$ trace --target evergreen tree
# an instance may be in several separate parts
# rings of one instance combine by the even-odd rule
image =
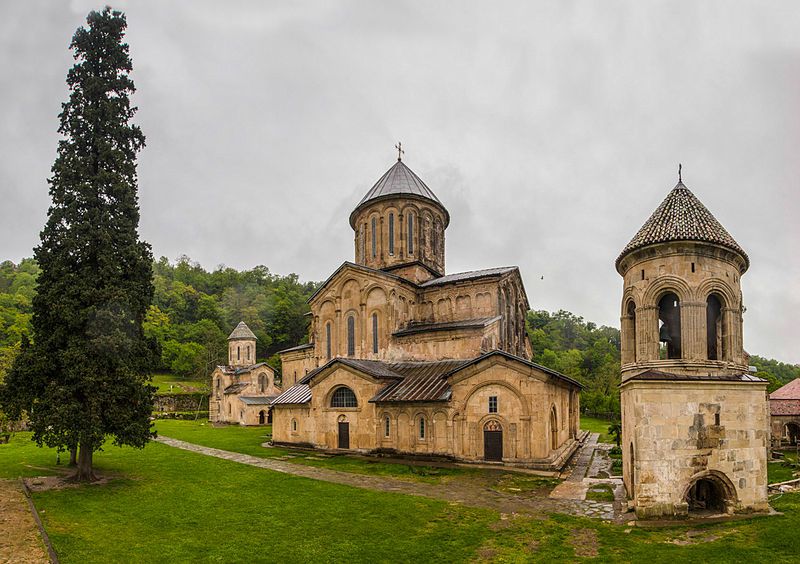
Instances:
[[[133,69],[126,44],[122,42],[127,23],[124,14],[107,8],[88,14],[86,27],[79,27],[70,44],[76,63],[67,74],[70,97],[62,106],[59,131],[62,136],[49,183],[52,202],[35,257],[41,269],[32,309],[33,343],[24,343],[0,393],[0,402],[10,414],[17,416],[26,411],[35,442],[64,450],[79,449],[76,480],[93,480],[92,457],[110,435],[114,444],[143,447],[153,435],[149,419],[152,409],[154,388],[149,385],[148,367],[152,364],[152,345],[143,335],[142,323],[153,295],[152,257],[149,245],[139,240],[136,155],[146,142],[140,128],[130,122],[136,111],[127,98],[136,90],[128,74]]]

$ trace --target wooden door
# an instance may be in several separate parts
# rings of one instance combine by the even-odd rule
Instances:
[[[484,456],[485,460],[502,461],[503,453],[502,434],[502,430],[484,430]]]
[[[338,422],[338,448],[343,449],[349,449],[349,422]]]

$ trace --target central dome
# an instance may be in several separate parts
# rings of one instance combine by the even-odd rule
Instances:
[[[350,215],[350,225],[355,229],[355,219],[360,209],[369,204],[382,200],[398,197],[403,197],[431,202],[439,206],[444,212],[445,229],[449,223],[449,214],[437,197],[419,177],[399,159],[394,165],[387,170],[362,199]]]

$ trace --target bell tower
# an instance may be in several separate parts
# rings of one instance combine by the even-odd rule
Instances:
[[[725,512],[767,510],[766,452],[768,441],[768,405],[766,399],[766,382],[748,373],[748,359],[743,347],[741,277],[750,266],[747,254],[691,191],[680,181],[618,256],[615,267],[624,280],[621,307],[621,397],[623,432],[623,474],[630,501],[640,518],[682,516],[697,510]]]
[[[255,364],[256,352],[256,344],[257,338],[244,321],[240,321],[228,338],[229,356],[228,366],[240,367],[249,366]]]

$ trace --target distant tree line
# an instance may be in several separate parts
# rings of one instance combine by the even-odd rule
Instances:
[[[216,364],[225,363],[227,356],[226,337],[239,321],[244,320],[258,337],[258,359],[279,368],[277,351],[307,341],[308,299],[318,286],[313,282],[301,282],[295,274],[284,276],[272,274],[265,265],[242,271],[222,266],[210,272],[185,255],[173,263],[163,257],[153,263],[154,300],[145,317],[145,334],[156,341],[160,354],[152,371],[168,371],[185,377],[204,378]],[[617,328],[597,325],[565,310],[555,312],[530,311],[526,320],[533,351],[533,361],[576,379],[586,386],[581,401],[584,410],[592,412],[619,413],[620,336]],[[34,259],[23,259],[17,266],[9,260],[0,264],[0,379],[16,356],[21,338],[30,333],[31,307],[39,269]],[[800,367],[753,355],[749,362],[758,369],[758,375],[770,381],[770,392],[800,375]]]

